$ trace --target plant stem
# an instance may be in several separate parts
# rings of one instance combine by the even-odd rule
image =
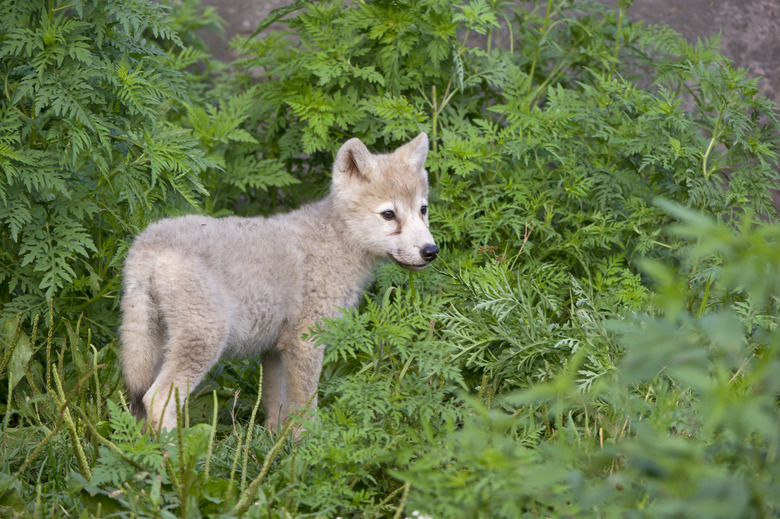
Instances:
[[[144,471],[148,469],[128,456],[115,444],[100,434],[88,418],[85,412],[78,407],[74,406],[74,409],[84,422],[90,432],[97,441],[119,456],[122,460],[131,465],[136,469],[140,471]]]
[[[609,75],[611,79],[614,75],[615,64],[617,61],[620,47],[622,24],[625,16],[625,12],[627,7],[624,1],[620,0],[618,10],[618,19],[616,29],[615,41],[615,45],[612,64],[611,62],[610,67],[610,71]]]
[[[31,454],[27,457],[23,463],[15,473],[15,478],[19,478],[23,471],[37,458],[40,453],[59,431],[61,426],[61,419],[54,428],[50,431],[36,447]]]
[[[240,486],[241,491],[245,491],[247,469],[249,454],[249,447],[252,440],[254,426],[257,412],[261,401],[262,389],[262,382],[263,376],[262,367],[261,365],[259,371],[258,394],[251,415],[247,430],[246,437],[244,444],[244,450],[241,481]]]
[[[243,437],[235,430],[235,423],[234,426],[234,431],[238,439],[238,443],[236,447],[236,453],[235,453],[231,468],[230,476],[228,484],[228,488],[225,500],[225,506],[229,502],[232,497],[234,484],[235,474],[236,469],[238,465],[238,461],[242,450],[243,441]]]
[[[68,399],[64,392],[61,379],[63,373],[57,373],[57,367],[54,365],[55,373],[54,379],[57,392],[54,396],[56,404],[62,408],[60,414],[66,425],[69,433],[80,471],[89,482],[92,478],[92,473],[86,460],[86,456],[80,442],[77,430],[68,406]]]
[[[536,47],[529,74],[529,89],[533,82],[533,78],[535,71],[541,48],[542,42],[546,36],[547,28],[552,8],[553,0],[548,0],[547,5],[544,21],[542,27],[540,34],[539,42]]]
[[[705,180],[708,180],[712,173],[708,171],[708,164],[709,158],[716,143],[720,136],[720,127],[725,106],[725,105],[720,108],[713,130],[713,134],[707,149],[703,156],[702,171]]]
[[[250,484],[248,488],[242,493],[237,504],[233,508],[231,513],[235,515],[241,515],[249,508],[252,499],[256,493],[260,485],[269,471],[271,463],[275,460],[285,441],[293,429],[295,421],[289,419],[276,442],[266,456],[260,473]]]
[[[205,467],[204,472],[206,483],[209,479],[210,462],[212,455],[216,430],[218,411],[218,402],[216,390],[212,390],[213,400],[212,430],[210,434]]]
[[[403,492],[401,500],[397,509],[394,515],[394,519],[400,519],[401,516],[406,504],[408,497],[408,495],[411,485],[408,481],[403,488]]]

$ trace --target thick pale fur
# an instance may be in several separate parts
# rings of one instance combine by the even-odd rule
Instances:
[[[262,397],[269,427],[273,429],[286,420],[293,408],[303,408],[312,396],[314,405],[324,351],[301,338],[322,317],[336,317],[340,309],[356,305],[375,261],[386,256],[405,268],[423,269],[439,252],[427,227],[427,174],[424,168],[428,147],[428,137],[423,133],[391,154],[374,155],[356,138],[343,144],[334,163],[331,191],[326,198],[288,213],[266,218],[215,218],[193,215],[161,220],[151,225],[136,238],[125,261],[121,327],[121,362],[133,412],[140,418],[146,416],[150,427],[174,428],[177,411],[171,392],[177,387],[182,401],[222,356],[262,355],[263,375]]]

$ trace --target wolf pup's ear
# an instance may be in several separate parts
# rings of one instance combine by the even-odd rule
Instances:
[[[410,164],[416,170],[422,170],[426,161],[429,145],[429,141],[426,133],[422,132],[416,137],[408,143],[402,146],[399,150],[407,155],[407,159]]]
[[[347,178],[356,178],[360,180],[368,182],[377,167],[376,161],[371,153],[365,145],[357,138],[353,138],[344,143],[338,152],[334,165],[334,179],[339,176],[343,176]]]

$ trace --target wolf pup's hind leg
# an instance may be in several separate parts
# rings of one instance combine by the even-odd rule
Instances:
[[[158,253],[155,258],[155,270],[153,280],[153,289],[157,305],[166,325],[165,341],[162,347],[162,360],[154,381],[143,396],[149,424],[154,429],[162,427],[170,430],[177,425],[177,413],[175,393],[178,388],[180,404],[184,404],[189,391],[193,390],[211,368],[216,364],[226,345],[229,327],[229,315],[226,309],[227,303],[220,287],[202,260],[174,253]]]

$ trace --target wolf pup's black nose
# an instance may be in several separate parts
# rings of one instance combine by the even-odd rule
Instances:
[[[439,251],[438,247],[434,244],[430,244],[425,246],[421,250],[421,257],[427,262],[433,261],[436,257]]]

